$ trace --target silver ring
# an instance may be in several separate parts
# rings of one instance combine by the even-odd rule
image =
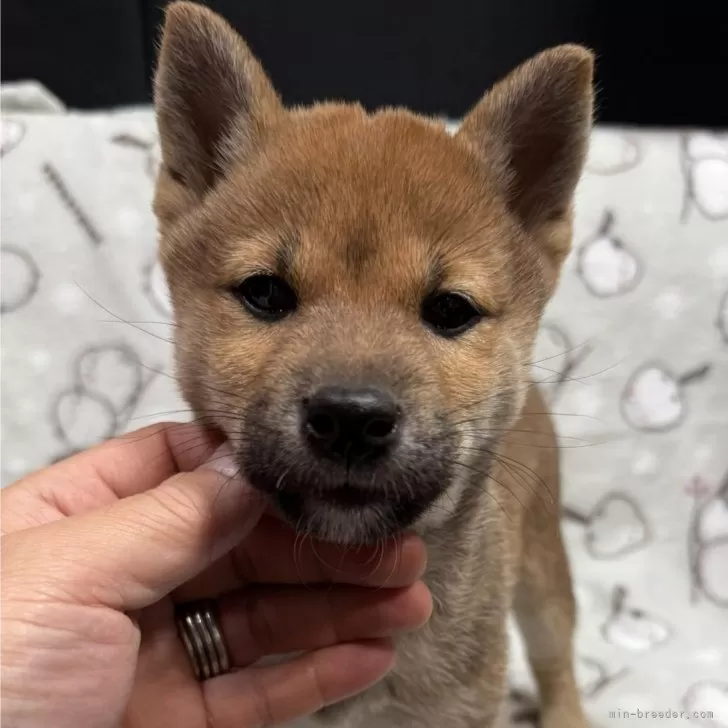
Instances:
[[[178,605],[177,610],[177,623],[180,636],[192,665],[198,681],[206,680],[228,672],[230,668],[229,654],[218,622],[216,604],[213,600],[202,600]]]

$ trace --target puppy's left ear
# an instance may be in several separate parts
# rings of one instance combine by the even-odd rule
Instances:
[[[541,53],[523,64],[487,93],[467,116],[458,134],[477,153],[492,172],[497,185],[509,208],[527,231],[538,239],[552,272],[556,273],[570,246],[572,198],[586,157],[593,110],[593,54],[578,45],[563,45]]]

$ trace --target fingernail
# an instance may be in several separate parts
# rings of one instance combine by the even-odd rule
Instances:
[[[237,464],[231,446],[226,442],[217,449],[212,455],[200,468],[202,469],[213,470],[228,478],[235,478],[239,476],[241,467]]]

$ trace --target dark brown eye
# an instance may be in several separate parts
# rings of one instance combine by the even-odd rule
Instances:
[[[454,293],[435,293],[427,297],[423,303],[421,311],[421,316],[424,322],[438,334],[445,337],[454,337],[466,331],[483,318],[483,312],[479,309],[464,296]]]
[[[262,320],[269,321],[277,321],[291,313],[296,309],[298,302],[294,291],[284,280],[277,276],[265,274],[256,274],[246,279],[232,289],[232,292],[235,296],[251,314]]]

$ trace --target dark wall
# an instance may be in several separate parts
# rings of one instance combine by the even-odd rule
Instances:
[[[148,60],[145,54],[142,4],[136,0],[3,0],[0,52],[2,81],[35,79],[40,81],[70,106],[83,108],[140,102],[147,99]]]
[[[599,113],[601,121],[632,124],[728,126],[728,0],[699,0],[677,4],[654,0],[377,0],[210,0],[206,3],[218,10],[237,26],[257,53],[287,102],[304,103],[323,98],[359,99],[368,107],[397,104],[432,113],[460,116],[488,86],[523,59],[545,47],[567,41],[586,43],[598,52]],[[94,107],[149,101],[155,44],[165,0],[3,0],[2,80],[36,77],[71,106]]]

